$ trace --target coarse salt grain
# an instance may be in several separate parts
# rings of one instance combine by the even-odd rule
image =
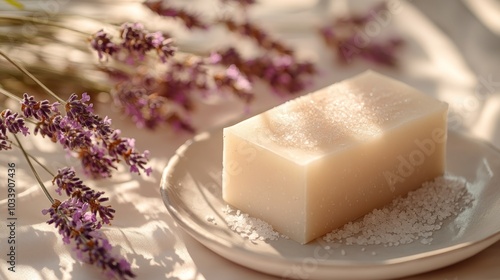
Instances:
[[[349,245],[366,245],[381,244],[385,246],[397,246],[401,244],[407,244],[417,240],[426,245],[431,244],[433,232],[440,229],[444,219],[455,216],[472,202],[472,196],[467,190],[465,180],[447,177],[438,177],[434,181],[424,183],[422,187],[410,193],[406,196],[397,198],[384,208],[374,210],[357,221],[347,223],[346,225],[327,234],[322,238],[328,242],[337,242]]]
[[[211,216],[206,216],[206,221],[207,221],[215,225],[217,225],[217,223],[215,219],[215,217]]]
[[[225,220],[230,229],[239,234],[241,237],[246,238],[253,242],[261,241],[276,240],[280,237],[288,238],[284,236],[273,230],[272,226],[268,224],[268,223],[257,218],[251,217],[247,214],[243,213],[239,210],[235,210],[228,205],[223,210]]]

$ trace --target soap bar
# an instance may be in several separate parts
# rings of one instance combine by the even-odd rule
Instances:
[[[272,225],[275,230],[300,243],[304,244],[391,202],[394,198],[401,196],[444,173],[448,105],[429,96],[403,83],[373,71],[368,71],[325,88],[292,100],[223,130],[223,162],[222,183],[223,199],[229,204]]]

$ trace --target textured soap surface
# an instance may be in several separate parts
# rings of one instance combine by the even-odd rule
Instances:
[[[306,243],[391,201],[395,198],[419,187],[422,183],[444,174],[445,156],[447,104],[432,98],[402,83],[372,71],[367,71],[357,76],[285,103],[270,110],[224,129],[223,173],[222,178],[224,200],[231,205],[251,215],[268,222],[278,231],[301,243]]]

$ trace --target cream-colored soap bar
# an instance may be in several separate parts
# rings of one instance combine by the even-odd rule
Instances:
[[[445,169],[445,156],[447,104],[434,99],[402,83],[372,71],[367,71],[357,76],[288,102],[230,127],[224,128],[223,169],[223,198],[227,203],[269,223],[279,232],[300,243],[306,243],[329,232],[338,227],[390,202],[394,198],[417,188],[424,182],[443,174]]]

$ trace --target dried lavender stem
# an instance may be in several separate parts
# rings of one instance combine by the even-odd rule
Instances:
[[[0,93],[1,93],[9,98],[14,99],[20,102],[21,102],[21,99],[17,96],[8,91],[1,87],[1,84],[0,86]]]
[[[50,175],[50,176],[55,177],[55,174],[50,170],[42,163],[35,157],[29,153],[26,152],[26,153],[31,159],[32,160],[36,163]],[[12,145],[20,149],[22,149],[22,147],[15,143],[12,143]]]
[[[56,99],[63,104],[67,104],[65,100],[61,98],[47,87],[40,81],[28,71],[21,65],[12,60],[7,54],[0,50],[0,56],[4,57],[4,58],[19,70],[31,79],[37,84],[45,91]]]
[[[42,190],[48,199],[51,203],[51,204],[55,203],[53,198],[48,191],[40,177],[38,173],[34,167],[28,154],[22,145],[18,138],[16,134],[13,134],[13,135],[27,162],[36,179]]]
[[[91,35],[87,33],[80,30],[74,29],[64,25],[62,25],[48,21],[45,21],[39,20],[33,17],[18,16],[4,15],[0,15],[0,20],[4,19],[5,20],[17,21],[22,22],[28,22],[36,24],[44,25],[49,26],[60,28],[72,31],[87,36]]]
[[[42,190],[52,205],[53,205],[55,201],[53,197],[51,196],[33,165],[31,161],[30,157],[35,160],[36,164],[37,163],[44,168],[47,172],[53,176],[54,176],[54,174],[48,170],[45,166],[33,157],[26,152],[26,151],[19,140],[16,134],[13,134],[18,146],[22,152],[27,162],[37,181]],[[58,209],[56,211],[62,216],[65,221],[69,224],[69,221],[67,216]],[[83,240],[87,242],[88,240],[84,235],[80,235],[80,236]]]

